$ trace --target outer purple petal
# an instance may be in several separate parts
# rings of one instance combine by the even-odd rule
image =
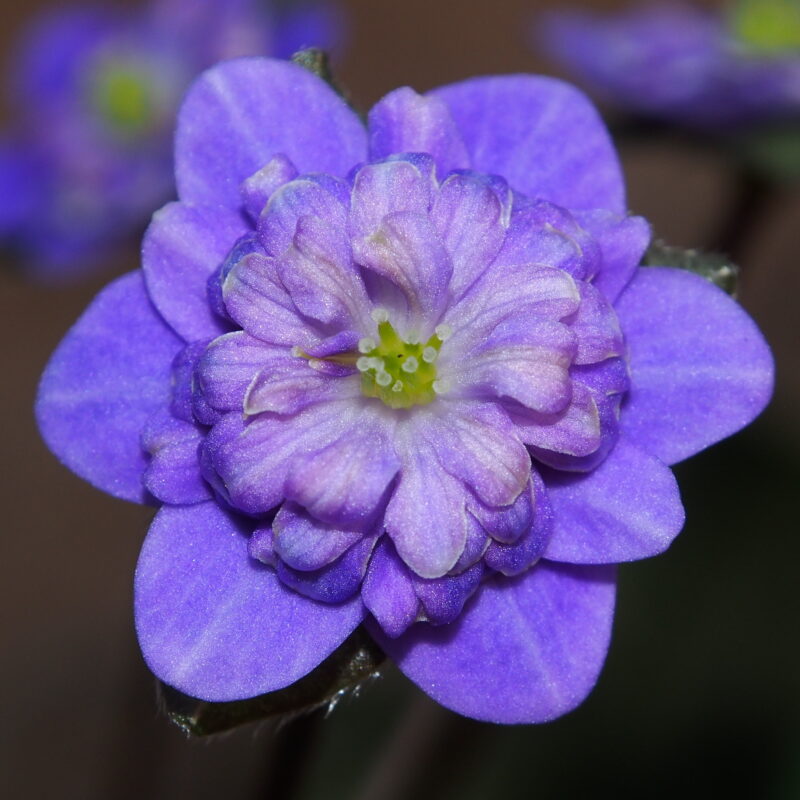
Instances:
[[[142,251],[142,263],[149,293],[156,307],[175,330],[188,341],[213,337],[229,330],[229,325],[210,308],[207,284],[208,278],[221,263],[236,241],[249,230],[240,214],[220,208],[193,207],[182,203],[170,203],[155,214],[145,235]]]
[[[141,274],[136,272],[117,279],[100,293],[62,341],[51,358],[40,383],[36,407],[36,413],[41,433],[51,450],[74,472],[97,487],[124,499],[143,502],[147,499],[141,477],[148,463],[140,443],[140,434],[149,416],[169,402],[171,362],[182,343],[160,318],[148,300]]]
[[[545,555],[551,560],[583,564],[602,564],[630,561],[652,556],[664,551],[681,530],[685,517],[676,481],[670,469],[622,436],[604,462],[590,473],[576,476],[568,473],[542,470],[554,516],[553,533]]]
[[[135,579],[136,626],[145,661],[158,678],[191,696],[210,701],[227,701],[247,698],[287,686],[309,672],[342,642],[362,620],[363,610],[359,599],[338,605],[318,604],[283,586],[273,571],[249,557],[246,533],[214,503],[184,507],[165,507],[156,517],[141,552]]]
[[[203,74],[189,92],[179,115],[176,139],[176,179],[180,198],[184,201],[239,209],[241,202],[238,186],[280,152],[289,158],[301,173],[320,172],[343,176],[366,156],[366,134],[356,115],[324,82],[303,68],[291,63],[261,58],[244,58],[219,64]]]
[[[472,159],[472,168],[482,172],[503,175],[514,189],[535,198],[542,198],[573,209],[604,208],[621,213],[625,211],[624,185],[619,163],[609,136],[597,112],[585,96],[567,84],[549,77],[517,75],[477,78],[437,89],[432,93],[445,101],[459,127]]]
[[[370,160],[378,160],[397,153],[422,152],[430,154],[435,159],[440,179],[451,170],[470,167],[470,159],[463,141],[446,105],[438,98],[421,96],[407,86],[392,92],[380,100],[369,113],[369,150]]]
[[[631,391],[622,409],[621,430],[638,444],[669,465],[680,461],[746,426],[763,410],[772,395],[774,363],[771,353],[756,325],[741,307],[711,283],[686,271],[657,267],[641,269],[618,301],[617,311],[630,351]]]
[[[468,717],[499,723],[531,723],[548,721],[575,708],[593,688],[608,649],[614,605],[614,571],[607,567],[572,567],[543,563],[518,578],[499,577],[484,584],[455,623],[441,627],[418,625],[396,640],[385,636],[376,624],[367,621],[372,634],[401,670],[440,704]]]

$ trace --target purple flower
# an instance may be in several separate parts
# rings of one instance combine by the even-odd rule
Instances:
[[[157,212],[144,240],[143,271],[126,275],[103,290],[56,351],[42,379],[36,414],[45,440],[66,465],[98,487],[124,499],[162,503],[142,550],[136,576],[136,623],[145,659],[159,678],[187,694],[214,702],[245,698],[289,686],[326,658],[362,622],[404,673],[442,704],[470,717],[508,723],[550,720],[579,704],[594,684],[608,647],[614,603],[614,564],[654,555],[666,549],[684,522],[678,490],[669,466],[739,429],[760,413],[772,391],[772,358],[754,323],[728,296],[696,275],[664,267],[637,268],[651,235],[645,221],[627,215],[620,166],[598,114],[580,93],[555,80],[531,76],[477,78],[420,95],[406,88],[388,94],[370,111],[367,127],[323,82],[292,63],[244,58],[213,68],[192,87],[180,114],[175,145],[179,200]]]
[[[30,274],[52,281],[67,279],[107,260],[115,245],[140,234],[153,211],[171,197],[173,181],[171,150],[175,111],[189,83],[202,70],[223,58],[270,53],[285,56],[304,44],[326,44],[333,34],[335,18],[329,11],[306,6],[289,14],[268,14],[257,0],[155,0],[143,10],[125,11],[99,6],[74,7],[47,13],[28,29],[11,68],[15,126],[0,139],[0,242],[18,250]]]
[[[731,7],[728,14],[715,13],[681,2],[663,0],[633,7],[616,15],[603,15],[573,9],[555,12],[541,18],[533,32],[537,44],[599,98],[637,114],[687,125],[711,128],[800,115],[800,14],[795,0],[746,0]]]

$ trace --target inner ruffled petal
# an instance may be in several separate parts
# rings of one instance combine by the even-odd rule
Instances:
[[[442,357],[440,365],[444,393],[453,397],[472,398],[508,398],[534,411],[544,414],[558,414],[569,405],[572,394],[569,367],[575,352],[575,337],[565,325],[549,322],[531,322],[522,317],[515,317],[503,321],[480,345],[478,349],[467,353],[449,350]]]
[[[312,516],[300,506],[291,502],[286,502],[280,508],[273,523],[273,542],[274,552],[291,568],[303,571],[317,570],[334,561],[363,536],[363,532],[332,526]]]
[[[279,278],[275,259],[258,253],[252,253],[247,255],[234,266],[223,283],[222,292],[225,305],[230,316],[249,333],[262,341],[291,346],[308,346],[316,340],[317,335],[307,320],[303,319]]]
[[[598,243],[589,232],[583,228],[569,211],[546,201],[537,201],[531,205],[517,203],[511,217],[509,229],[502,249],[496,259],[498,265],[533,264],[556,267],[568,273],[577,279],[588,279],[601,268],[602,256]]]
[[[364,411],[340,437],[321,450],[309,450],[293,458],[285,486],[285,495],[303,506],[316,517],[331,524],[358,528],[362,530],[369,526],[386,501],[387,488],[400,468],[400,462],[392,446],[392,420],[383,420]]]
[[[286,417],[263,413],[248,422],[243,421],[241,413],[232,412],[213,427],[204,445],[205,457],[204,461],[210,465],[232,504],[244,512],[253,514],[264,513],[278,504],[284,497],[284,487],[291,463],[300,451],[324,448],[352,426],[359,411],[348,401],[341,400],[311,405],[298,414]]]
[[[297,169],[285,155],[279,153],[240,185],[240,192],[245,210],[254,222],[257,222],[272,194],[283,185],[295,179],[298,174]]]
[[[292,245],[275,261],[275,268],[282,284],[301,313],[332,329],[350,328],[363,329],[368,325],[370,305],[362,279],[352,260],[350,246],[343,227],[327,218],[315,216],[303,216],[298,219]]]
[[[446,179],[437,192],[430,216],[453,262],[453,272],[449,290],[453,297],[460,297],[483,272],[494,259],[504,242],[507,224],[505,217],[506,207],[501,199],[504,195],[508,201],[509,191],[504,181],[472,173],[452,175]]]
[[[453,264],[441,239],[428,216],[411,212],[395,212],[383,218],[379,227],[369,236],[353,241],[354,257],[359,264],[394,284],[404,296],[406,307],[406,331],[415,330],[423,339],[431,335],[449,297],[449,284],[453,271]]]
[[[495,404],[443,400],[439,410],[420,412],[420,427],[424,425],[424,435],[443,467],[452,475],[465,483],[483,502],[493,506],[507,506],[514,502],[526,485],[530,471],[530,457],[516,433],[515,426]]]
[[[345,182],[323,175],[311,175],[299,178],[283,185],[271,194],[268,203],[261,213],[258,223],[258,236],[267,253],[274,256],[280,256],[293,245],[299,218],[307,216],[316,216],[326,220],[332,226],[340,230],[344,229],[346,220],[346,203],[349,195]]]
[[[464,549],[467,537],[468,517],[466,508],[467,492],[462,483],[445,471],[431,445],[413,434],[410,429],[395,438],[402,464],[399,483],[388,505],[385,517],[385,526],[401,558],[414,572],[423,577],[434,578],[444,575],[455,565]]]
[[[379,229],[385,216],[399,212],[409,212],[426,215],[430,209],[435,182],[431,174],[425,174],[424,165],[415,160],[398,158],[360,168],[354,178],[350,208],[349,231],[353,240],[371,236]]]

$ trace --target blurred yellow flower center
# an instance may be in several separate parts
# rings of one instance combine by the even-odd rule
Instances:
[[[735,36],[750,49],[765,54],[777,55],[789,51],[800,51],[800,0],[740,0],[732,6],[730,17],[730,25]]]
[[[139,134],[151,125],[154,115],[153,88],[151,80],[141,72],[127,65],[111,63],[99,70],[94,83],[92,94],[93,105],[104,121],[118,133],[130,136]]]

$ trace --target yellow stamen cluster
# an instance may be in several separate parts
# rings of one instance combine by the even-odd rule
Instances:
[[[391,324],[385,311],[378,309],[372,314],[377,324],[378,340],[367,337],[358,342],[360,355],[356,362],[356,367],[361,374],[361,387],[364,395],[378,398],[391,408],[405,408],[431,403],[442,389],[441,382],[437,380],[436,362],[442,344],[451,333],[447,325],[440,325],[427,342],[402,340]]]

